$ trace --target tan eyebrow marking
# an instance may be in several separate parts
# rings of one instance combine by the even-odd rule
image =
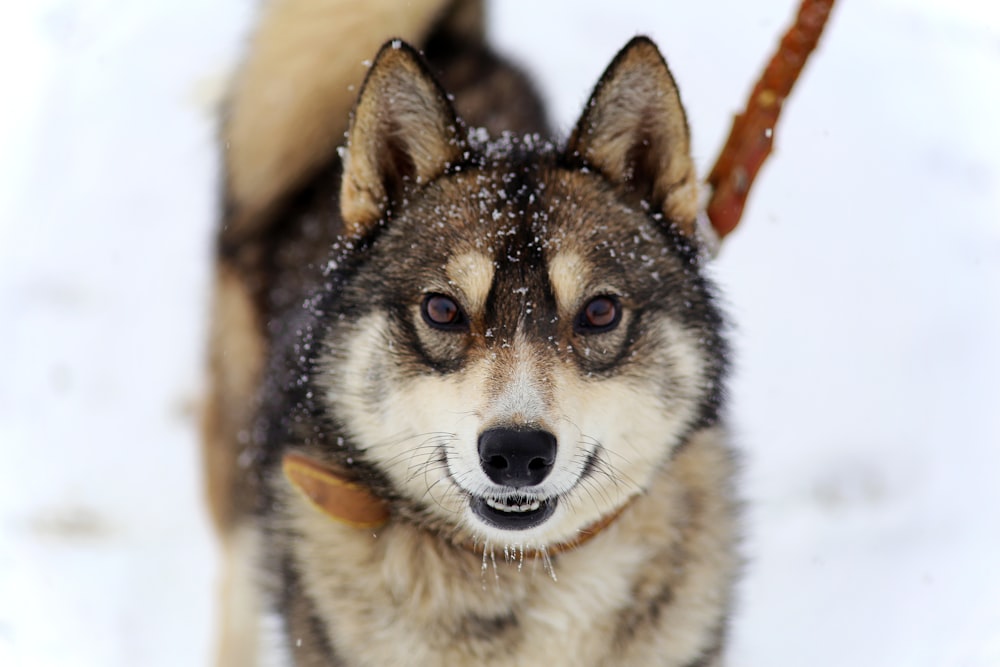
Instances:
[[[550,260],[548,270],[549,278],[560,312],[569,313],[577,304],[582,297],[584,287],[588,282],[589,273],[585,262],[579,254],[573,251],[563,251],[558,253]]]
[[[445,269],[447,277],[457,285],[464,295],[473,311],[482,313],[492,285],[495,268],[491,259],[483,254],[475,252],[468,252],[454,256],[450,259]]]

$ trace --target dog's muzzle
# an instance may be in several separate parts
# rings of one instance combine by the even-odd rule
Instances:
[[[498,428],[485,431],[479,437],[478,446],[481,468],[492,482],[512,490],[506,494],[485,498],[472,498],[472,507],[476,514],[486,522],[498,528],[510,530],[524,530],[539,525],[549,518],[555,509],[558,498],[541,498],[530,492],[530,488],[539,484],[548,476],[554,466],[557,446],[555,437],[546,431]]]

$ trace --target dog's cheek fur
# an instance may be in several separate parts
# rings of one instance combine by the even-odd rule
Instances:
[[[463,417],[463,397],[470,395],[461,373],[425,375],[407,372],[407,368],[419,362],[402,346],[390,345],[392,321],[387,313],[374,312],[359,318],[338,335],[342,349],[332,351],[321,365],[320,385],[324,387],[325,399],[331,411],[344,426],[349,443],[365,461],[375,465],[388,476],[399,494],[419,505],[434,506],[442,510],[453,520],[462,508],[453,486],[447,479],[447,470],[441,460],[455,445]]]
[[[693,337],[676,323],[666,319],[659,322],[647,335],[653,339],[646,343],[642,363],[627,363],[612,377],[588,378],[567,364],[554,374],[555,413],[562,415],[558,436],[560,449],[555,484],[566,485],[576,484],[564,505],[572,508],[572,512],[559,512],[553,519],[552,531],[562,539],[615,510],[648,487],[650,481],[669,461],[673,451],[690,432],[699,412],[702,399],[706,364]],[[583,462],[592,456],[594,465],[579,479]],[[664,377],[648,377],[652,369],[670,369]],[[651,386],[660,387],[658,392],[649,392]]]

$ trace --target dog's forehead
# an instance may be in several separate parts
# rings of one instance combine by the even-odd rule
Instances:
[[[626,207],[607,186],[595,189],[594,184],[603,184],[602,179],[590,174],[538,165],[516,166],[479,171],[446,180],[425,205],[424,233],[436,240],[447,243],[446,251],[453,257],[473,253],[489,257],[498,265],[515,265],[527,261],[531,266],[547,262],[564,252],[577,256],[593,254],[596,247],[620,243],[623,238],[631,240],[637,231],[648,237],[643,223],[645,216]]]
[[[402,269],[401,280],[424,280],[423,291],[435,291],[435,286],[453,286],[460,291],[474,312],[487,307],[514,315],[523,311],[527,302],[539,307],[550,304],[564,310],[573,308],[583,297],[601,290],[622,294],[641,281],[652,256],[663,252],[662,236],[646,214],[629,207],[599,175],[542,163],[514,163],[451,175],[428,188],[407,214],[402,229],[394,229],[394,263]]]
[[[450,222],[457,226],[444,269],[449,279],[457,283],[481,305],[492,291],[495,305],[505,301],[522,302],[529,298],[539,300],[552,291],[550,265],[554,262],[563,269],[579,267],[583,262],[557,258],[564,257],[579,257],[579,251],[565,233],[564,217],[559,208],[571,198],[559,178],[549,170],[514,166],[471,174],[461,184],[463,192],[461,199],[468,202],[468,208]]]
[[[491,274],[506,266],[520,263],[522,269],[530,269],[543,260],[544,249],[551,244],[548,221],[549,214],[539,196],[545,189],[532,174],[522,170],[491,169],[459,174],[441,180],[426,190],[414,209],[407,213],[403,229],[398,230],[397,242],[414,243],[413,250],[424,259],[435,257],[441,260],[435,267],[453,280],[465,279],[482,284],[484,274]]]

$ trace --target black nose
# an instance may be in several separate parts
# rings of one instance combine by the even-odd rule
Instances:
[[[556,439],[552,434],[539,430],[529,431],[498,428],[485,431],[480,435],[478,446],[482,469],[491,480],[498,484],[519,488],[538,484],[548,475],[552,468],[556,457]]]

